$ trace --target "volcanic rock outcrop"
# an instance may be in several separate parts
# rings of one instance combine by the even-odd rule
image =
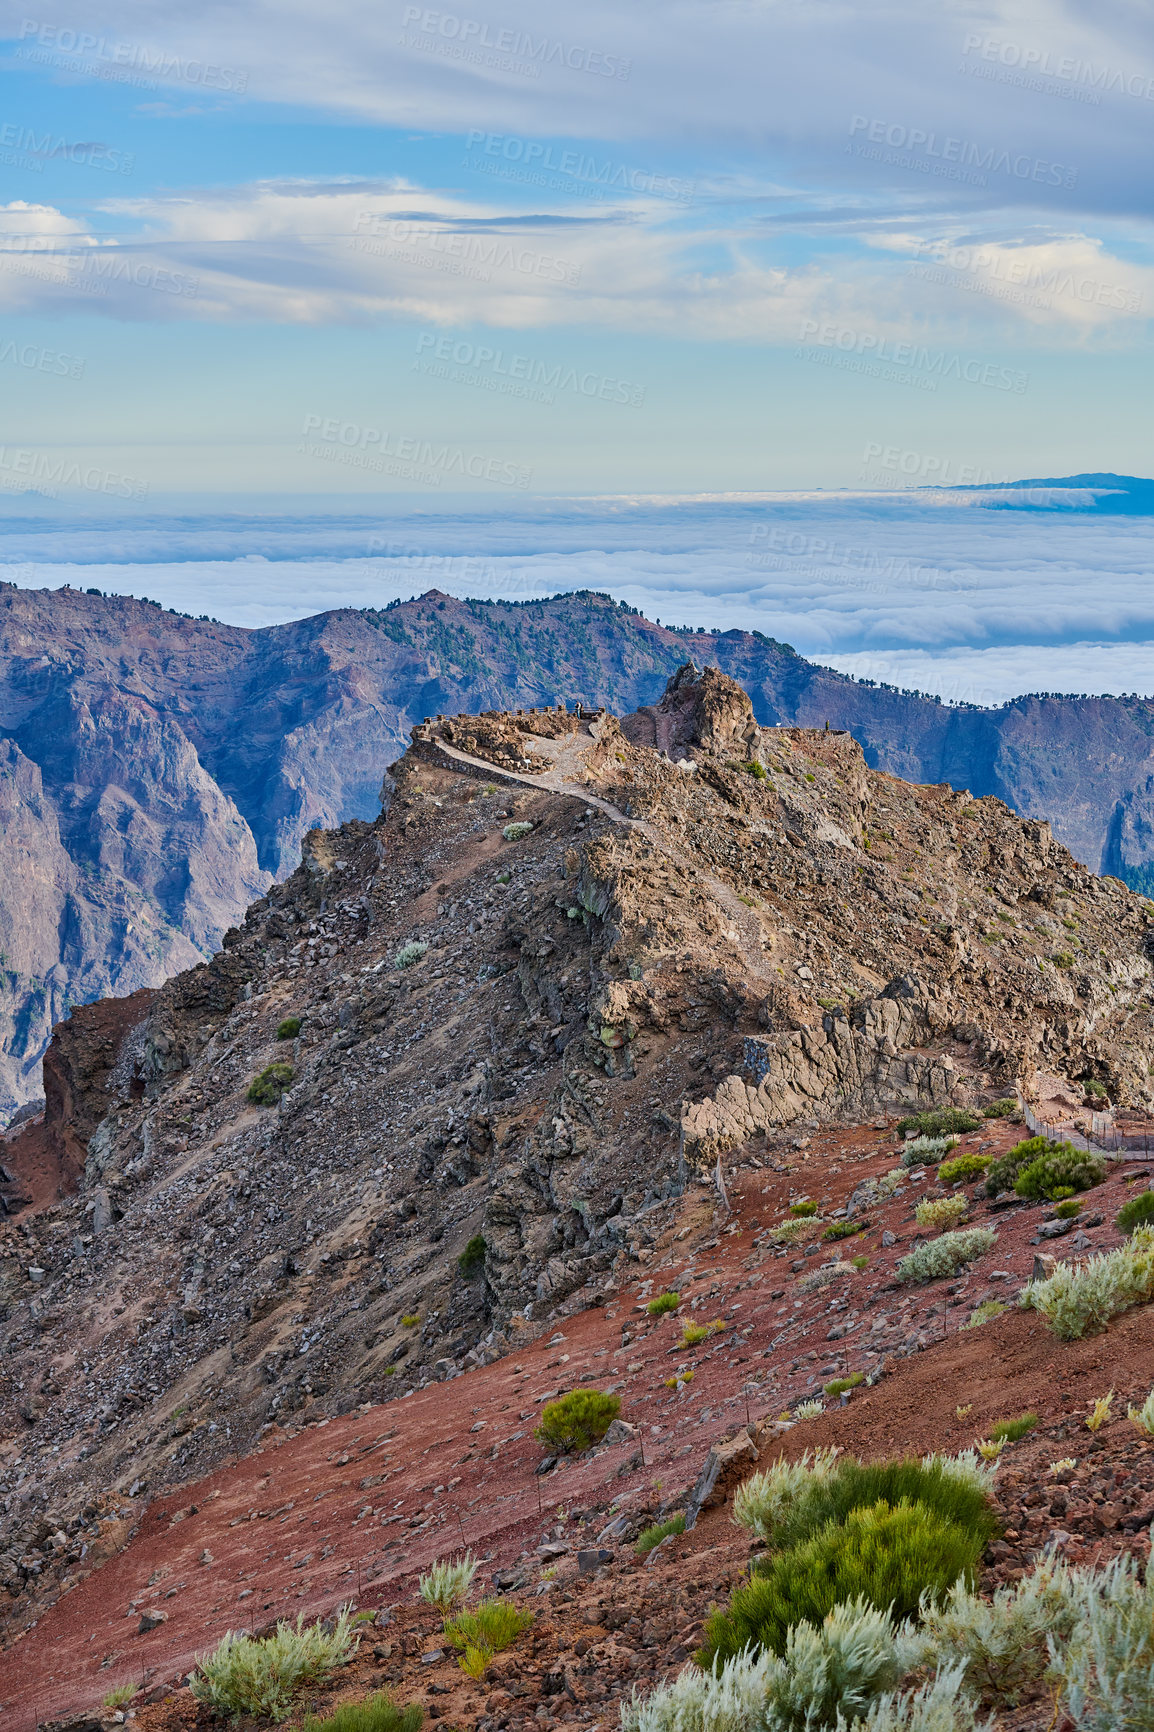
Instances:
[[[717,671],[686,668],[657,703],[626,718],[550,706],[422,723],[387,779],[381,816],[306,834],[301,868],[253,905],[217,955],[160,987],[122,1034],[95,1006],[59,1033],[49,1068],[67,1080],[68,1118],[87,1151],[73,1194],[15,1216],[0,1236],[0,1399],[5,1497],[0,1569],[16,1625],[126,1508],[249,1448],[268,1425],[381,1401],[489,1358],[596,1296],[623,1256],[652,1244],[687,1185],[725,1181],[725,1154],[781,1128],[853,1120],[874,1108],[978,1102],[1049,1073],[1103,1084],[1117,1105],[1147,1106],[1154,1050],[1147,906],[1117,880],[1093,878],[1037,821],[1018,819],[999,802],[873,772],[849,734],[758,726],[745,691]],[[2,1157],[19,1170],[21,1138]]]

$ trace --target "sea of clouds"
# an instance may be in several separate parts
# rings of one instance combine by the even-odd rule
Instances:
[[[13,500],[0,531],[0,577],[28,588],[72,587],[148,597],[169,608],[254,628],[341,607],[377,607],[433,589],[460,596],[523,601],[580,589],[602,590],[664,623],[761,631],[843,671],[970,702],[997,703],[1023,691],[1154,692],[1154,550],[1146,519],[1036,510],[991,510],[963,496],[908,492],[901,496],[812,494],[502,501],[500,508],[470,498],[428,504],[398,498],[370,511],[331,501],[289,516],[280,504],[261,510],[167,511],[101,520],[20,515]]]

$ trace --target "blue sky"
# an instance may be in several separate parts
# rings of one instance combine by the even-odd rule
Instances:
[[[1150,474],[1151,122],[1154,117],[1152,18],[1145,8],[1067,4],[850,7],[825,1],[568,7],[518,0],[456,13],[400,5],[211,5],[181,14],[146,0],[65,1],[42,12],[0,7],[0,358],[6,451],[26,454],[0,472],[6,494],[64,460],[74,500],[206,493],[377,496],[419,491],[434,504],[448,486],[486,496],[869,486],[875,448],[915,454],[915,476],[987,479],[1099,469]]]

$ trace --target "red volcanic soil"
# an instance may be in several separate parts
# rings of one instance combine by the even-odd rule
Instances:
[[[1080,1502],[1074,1486],[1062,1543],[1077,1557],[1089,1539],[1120,1545],[1154,1496],[1154,1452],[1124,1420],[1093,1439],[1082,1424],[1089,1403],[1116,1387],[1115,1415],[1146,1394],[1154,1369],[1149,1308],[1130,1313],[1099,1338],[1064,1345],[1011,1301],[1031,1270],[1042,1207],[971,1205],[972,1222],[996,1226],[999,1244],[967,1275],[915,1289],[894,1286],[894,1264],[916,1234],[911,1205],[936,1187],[933,1175],[867,1214],[864,1234],[802,1260],[800,1251],[778,1252],[761,1236],[808,1187],[827,1220],[862,1180],[894,1166],[894,1134],[863,1128],[815,1133],[811,1146],[744,1167],[731,1189],[734,1216],[719,1220],[701,1191],[688,1195],[670,1237],[604,1303],[562,1319],[537,1340],[496,1362],[387,1404],[268,1438],[254,1454],[151,1504],[124,1549],[70,1588],[4,1656],[0,1710],[6,1732],[30,1732],[47,1718],[94,1706],[115,1683],[143,1680],[147,1694],[182,1683],[195,1658],[229,1629],[261,1629],[279,1617],[318,1617],[345,1602],[393,1611],[389,1631],[369,1630],[357,1661],[334,1685],[335,1696],[355,1696],[382,1682],[458,1726],[530,1712],[504,1690],[501,1658],[484,1686],[466,1680],[451,1655],[425,1664],[420,1653],[435,1650],[436,1620],[415,1601],[416,1576],[435,1559],[468,1548],[483,1561],[478,1583],[520,1562],[538,1622],[518,1665],[527,1678],[540,1671],[547,1725],[617,1714],[599,1684],[620,1692],[676,1667],[691,1652],[706,1600],[718,1598],[748,1559],[748,1544],[723,1509],[709,1512],[649,1568],[622,1544],[607,1567],[577,1579],[576,1550],[597,1545],[615,1499],[626,1513],[674,1508],[696,1477],[710,1443],[744,1422],[769,1416],[845,1371],[881,1372],[879,1383],[763,1444],[763,1457],[830,1442],[866,1455],[967,1447],[997,1419],[1034,1409],[1041,1426],[1003,1459],[998,1478],[1027,1501],[1056,1456],[1117,1461],[1122,1475]],[[533,1430],[543,1400],[582,1384],[616,1391],[638,1438],[539,1474]],[[1083,1217],[1104,1217],[1088,1236],[1096,1249],[1118,1242],[1112,1220],[1141,1166],[1129,1162],[1083,1200]],[[1022,1507],[999,1555],[1003,1571],[1018,1570],[1056,1524]],[[197,1724],[197,1707],[185,1691],[137,1711],[140,1732]],[[798,1279],[838,1253],[868,1257],[868,1267],[806,1295]],[[963,1143],[992,1155],[1021,1138],[1021,1128],[998,1122]],[[987,1295],[1002,1295],[1012,1309],[976,1330],[958,1330]],[[644,1301],[670,1287],[682,1295],[678,1314],[650,1320]],[[686,1322],[723,1324],[695,1349],[677,1349]],[[609,1636],[603,1620],[620,1600],[632,1635]],[[142,1613],[163,1613],[166,1621],[140,1634]],[[690,1367],[695,1375],[678,1390],[668,1383]],[[1039,1247],[1062,1254],[1069,1240]],[[564,1550],[539,1554],[543,1539]]]

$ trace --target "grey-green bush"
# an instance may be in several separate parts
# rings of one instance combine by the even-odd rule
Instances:
[[[229,1631],[211,1653],[197,1656],[189,1687],[194,1697],[219,1714],[260,1714],[278,1722],[287,1718],[300,1691],[324,1680],[334,1669],[350,1660],[358,1645],[348,1609],[342,1608],[330,1631],[319,1622],[305,1627],[300,1616],[295,1627],[282,1620],[271,1637],[256,1639]]]
[[[788,1632],[782,1655],[743,1653],[709,1673],[690,1664],[675,1679],[642,1698],[636,1693],[622,1704],[622,1732],[810,1732],[819,1727],[834,1728],[840,1716],[854,1720],[880,1691],[891,1690],[908,1669],[903,1632],[897,1632],[886,1614],[861,1601],[836,1605],[819,1625],[799,1623]]]
[[[1154,1226],[1138,1226],[1125,1244],[1076,1264],[1061,1263],[1047,1280],[1028,1284],[1018,1297],[1021,1307],[1037,1309],[1060,1340],[1075,1340],[1104,1329],[1112,1317],[1154,1298]]]
[[[991,1228],[971,1228],[946,1233],[917,1247],[899,1261],[896,1267],[897,1280],[903,1283],[922,1283],[953,1274],[964,1265],[975,1261],[992,1250],[997,1241],[997,1233]]]
[[[1040,1680],[1049,1662],[1047,1635],[1066,1640],[1077,1615],[1071,1572],[1062,1564],[1047,1556],[1016,1584],[998,1587],[988,1601],[958,1582],[938,1607],[928,1600],[920,1607],[919,1628],[913,1641],[923,1666],[941,1666],[965,1662],[967,1688],[989,1705],[1000,1700],[1012,1706]]]
[[[1099,1572],[1077,1572],[1074,1581],[1075,1615],[1068,1635],[1048,1638],[1051,1673],[1064,1688],[1063,1710],[1078,1732],[1121,1732],[1154,1726],[1154,1570],[1149,1570],[1143,1583],[1136,1560],[1125,1554]]]

